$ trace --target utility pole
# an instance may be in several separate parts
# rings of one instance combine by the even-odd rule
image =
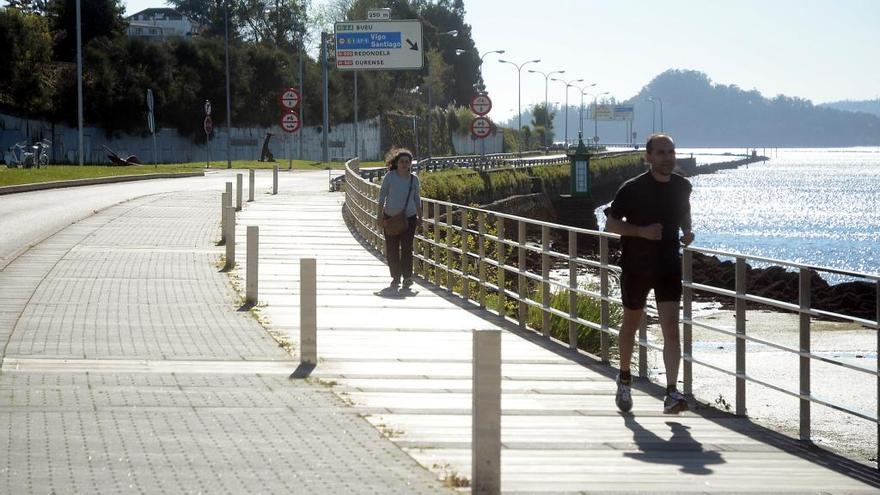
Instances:
[[[228,11],[228,2],[224,2],[225,41],[226,89],[226,102],[227,138],[227,169],[232,169],[231,156],[231,135],[232,131],[231,124],[231,106],[230,83],[229,54],[229,34]]]
[[[321,34],[321,53],[320,51],[322,70],[323,104],[322,135],[322,161],[325,163],[329,162],[329,142],[328,140],[329,128],[328,73],[328,60],[327,45],[329,37],[329,33],[323,31]]]
[[[77,30],[76,34],[77,50],[77,88],[78,100],[77,104],[78,112],[78,163],[81,167],[84,163],[84,148],[83,125],[83,113],[82,62],[82,41],[81,4],[80,0],[76,0],[76,16]]]

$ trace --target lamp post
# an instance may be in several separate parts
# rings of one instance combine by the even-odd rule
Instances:
[[[574,87],[579,90],[581,97],[579,112],[579,131],[582,135],[583,131],[583,122],[584,118],[583,114],[584,110],[584,102],[583,98],[585,94],[586,89],[594,87],[598,83],[592,83],[583,87],[575,86]]]
[[[228,2],[224,2],[224,14],[225,36],[225,67],[226,85],[227,141],[227,169],[232,169],[231,158],[231,106],[230,83],[229,58],[229,38],[228,34],[229,30],[228,19]]]
[[[596,113],[597,109],[597,97],[601,95],[606,95],[611,93],[605,90],[605,92],[593,94],[587,93],[588,95],[593,97],[593,103],[594,137],[594,145],[597,144],[597,139],[598,135],[597,130],[597,117]]]
[[[500,55],[505,53],[505,50],[501,49],[502,50],[493,50],[485,52],[480,56],[480,60],[479,64],[481,81],[482,79],[482,72],[481,68],[485,57],[490,54],[498,54]],[[485,83],[481,82],[474,86],[479,93],[485,93]]]
[[[657,96],[653,96],[653,98],[657,100],[660,104],[660,123],[661,131],[659,132],[663,133],[664,132],[664,128],[663,107],[663,102],[661,98]]]
[[[542,143],[546,148],[547,144],[546,142],[547,134],[547,127],[549,127],[549,118],[550,120],[548,105],[548,85],[549,77],[554,74],[561,74],[565,73],[565,70],[551,71],[546,73],[541,71],[533,70],[528,70],[529,73],[534,73],[541,74],[545,79],[545,105],[544,109],[545,113],[545,125],[544,142]]]
[[[428,75],[426,79],[427,105],[427,126],[428,151],[427,157],[429,161],[433,154],[432,127],[433,127],[432,104],[432,91],[431,68],[429,65],[428,70]],[[438,39],[443,36],[458,37],[458,30],[453,29],[445,32],[437,33]],[[456,55],[460,55],[459,50],[456,50]]]
[[[583,79],[577,79],[569,81],[565,81],[560,79],[552,78],[550,80],[561,82],[565,84],[565,146],[568,147],[568,88],[573,86],[573,82],[583,82]]]
[[[512,65],[517,68],[518,82],[518,104],[517,108],[518,112],[518,127],[517,131],[518,141],[519,143],[521,140],[521,136],[522,124],[521,119],[522,115],[521,110],[521,72],[522,68],[528,64],[532,63],[536,63],[540,62],[540,59],[537,59],[526,61],[520,64],[501,59],[499,59],[499,63],[504,63]]]
[[[649,96],[647,101],[651,102],[652,106],[652,134],[656,133],[656,112],[655,99],[653,96]]]
[[[81,167],[84,163],[84,157],[83,118],[83,93],[82,86],[83,82],[82,69],[82,43],[81,4],[80,0],[76,0],[76,18],[77,30],[76,35],[77,57],[77,94],[78,130],[78,163]],[[39,157],[37,157],[37,163],[39,163]]]

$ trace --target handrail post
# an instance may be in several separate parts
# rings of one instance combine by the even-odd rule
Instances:
[[[639,358],[638,362],[639,376],[641,378],[647,378],[648,374],[647,367],[647,312],[645,311],[642,315],[639,326],[638,333],[638,348]]]
[[[477,218],[478,222],[478,230],[479,234],[478,239],[478,266],[479,288],[479,307],[485,309],[486,305],[485,303],[486,289],[486,265],[485,261],[486,253],[486,227],[485,229],[486,216],[484,212],[480,211]]]
[[[468,229],[468,221],[469,213],[467,209],[462,209],[461,218],[461,233],[460,237],[461,241],[461,249],[462,253],[461,258],[462,284],[462,296],[465,301],[470,300],[470,290],[469,267],[469,252],[468,241],[469,235],[467,231]]]
[[[600,235],[600,292],[601,298],[600,305],[600,324],[602,329],[600,333],[601,362],[606,363],[610,363],[609,352],[609,336],[607,332],[610,325],[610,312],[608,299],[609,295],[609,272],[608,268],[609,258],[609,252],[608,237],[604,235]]]
[[[569,262],[569,327],[568,331],[569,347],[573,350],[577,350],[578,332],[578,326],[575,320],[578,316],[578,294],[576,289],[578,288],[577,275],[577,233],[573,231],[569,230],[568,235],[568,242],[569,248],[568,252]]]
[[[549,254],[550,244],[550,232],[548,226],[542,225],[541,229],[542,235],[541,267],[542,271],[542,281],[541,285],[542,291],[542,296],[541,300],[542,306],[542,333],[544,337],[549,337],[551,333],[551,316],[549,310],[551,293],[549,281],[550,265],[550,258]]]
[[[445,218],[446,236],[446,284],[450,293],[454,293],[453,270],[453,258],[452,245],[454,226],[453,217],[454,219],[454,212],[451,205],[447,205]]]
[[[799,405],[799,438],[803,441],[809,441],[811,436],[811,403],[809,399],[811,392],[811,382],[810,378],[811,366],[811,359],[808,355],[811,351],[810,339],[811,327],[810,315],[806,312],[810,309],[811,301],[811,269],[802,266],[799,271],[799,305],[800,309],[799,320],[799,346],[801,354],[799,361],[800,386],[799,391],[800,396]]]
[[[876,332],[877,338],[877,346],[875,350],[880,351],[880,280],[877,280],[875,284],[875,292],[876,300],[875,302],[876,320],[878,328]],[[880,418],[880,360],[877,360],[877,367],[878,375],[876,380],[877,384],[877,400],[876,413],[878,418]],[[880,468],[880,423],[877,423],[877,452],[876,450],[877,467]]]
[[[684,285],[683,290],[683,340],[682,344],[683,350],[683,359],[682,364],[684,385],[683,390],[685,394],[692,394],[693,364],[691,360],[693,356],[692,345],[692,312],[693,290],[686,285],[693,283],[693,252],[686,248],[683,254],[682,265],[682,272]]]
[[[496,245],[497,277],[498,296],[497,309],[500,317],[506,316],[506,300],[505,285],[506,271],[504,267],[506,266],[506,250],[504,242],[505,238],[505,221],[503,217],[497,216],[496,221],[497,240]]]
[[[528,306],[525,301],[527,296],[527,279],[524,274],[526,270],[526,248],[525,250],[527,225],[523,220],[517,220],[518,238],[518,294],[519,298],[518,307],[518,321],[520,327],[524,328],[528,320]]]
[[[736,415],[741,416],[746,415],[746,342],[744,338],[746,333],[746,301],[742,298],[746,293],[746,267],[744,258],[740,257],[736,257],[735,274],[735,284],[736,298],[735,302],[736,324],[735,323],[736,332]]]
[[[440,246],[440,221],[442,213],[442,205],[438,203],[434,203],[433,212],[433,254],[434,252],[433,258],[435,263],[434,268],[434,283],[441,287],[442,287],[441,281]]]
[[[429,264],[426,261],[429,256],[428,245],[424,238],[425,227],[424,224],[424,219],[428,218],[429,210],[429,203],[423,200],[421,205],[422,211],[420,218],[422,219],[421,234],[417,235],[415,240],[416,244],[416,252],[421,254],[421,258],[418,262],[416,266],[417,271],[423,279],[428,280],[427,273]]]

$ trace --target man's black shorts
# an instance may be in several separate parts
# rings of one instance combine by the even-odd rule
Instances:
[[[641,309],[645,307],[647,296],[650,290],[654,289],[655,301],[660,302],[676,302],[680,301],[682,293],[681,270],[672,269],[660,272],[637,270],[624,270],[621,276],[621,285],[622,299],[624,307],[630,309]]]

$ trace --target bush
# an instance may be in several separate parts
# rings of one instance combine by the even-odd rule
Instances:
[[[578,324],[576,328],[577,332],[577,344],[578,348],[594,354],[600,352],[600,331]],[[577,313],[579,318],[599,324],[601,323],[600,301],[590,297],[579,295],[577,299]],[[551,314],[549,332],[551,336],[564,342],[569,342],[569,321],[561,317]],[[569,290],[559,290],[551,294],[549,306],[568,314],[570,306]],[[529,306],[528,325],[537,330],[543,332],[543,312],[539,307]],[[609,326],[618,327],[622,319],[622,306],[615,304],[609,304]],[[587,285],[581,287],[596,292],[600,291],[596,285]],[[541,301],[542,296],[539,290],[533,299]]]

